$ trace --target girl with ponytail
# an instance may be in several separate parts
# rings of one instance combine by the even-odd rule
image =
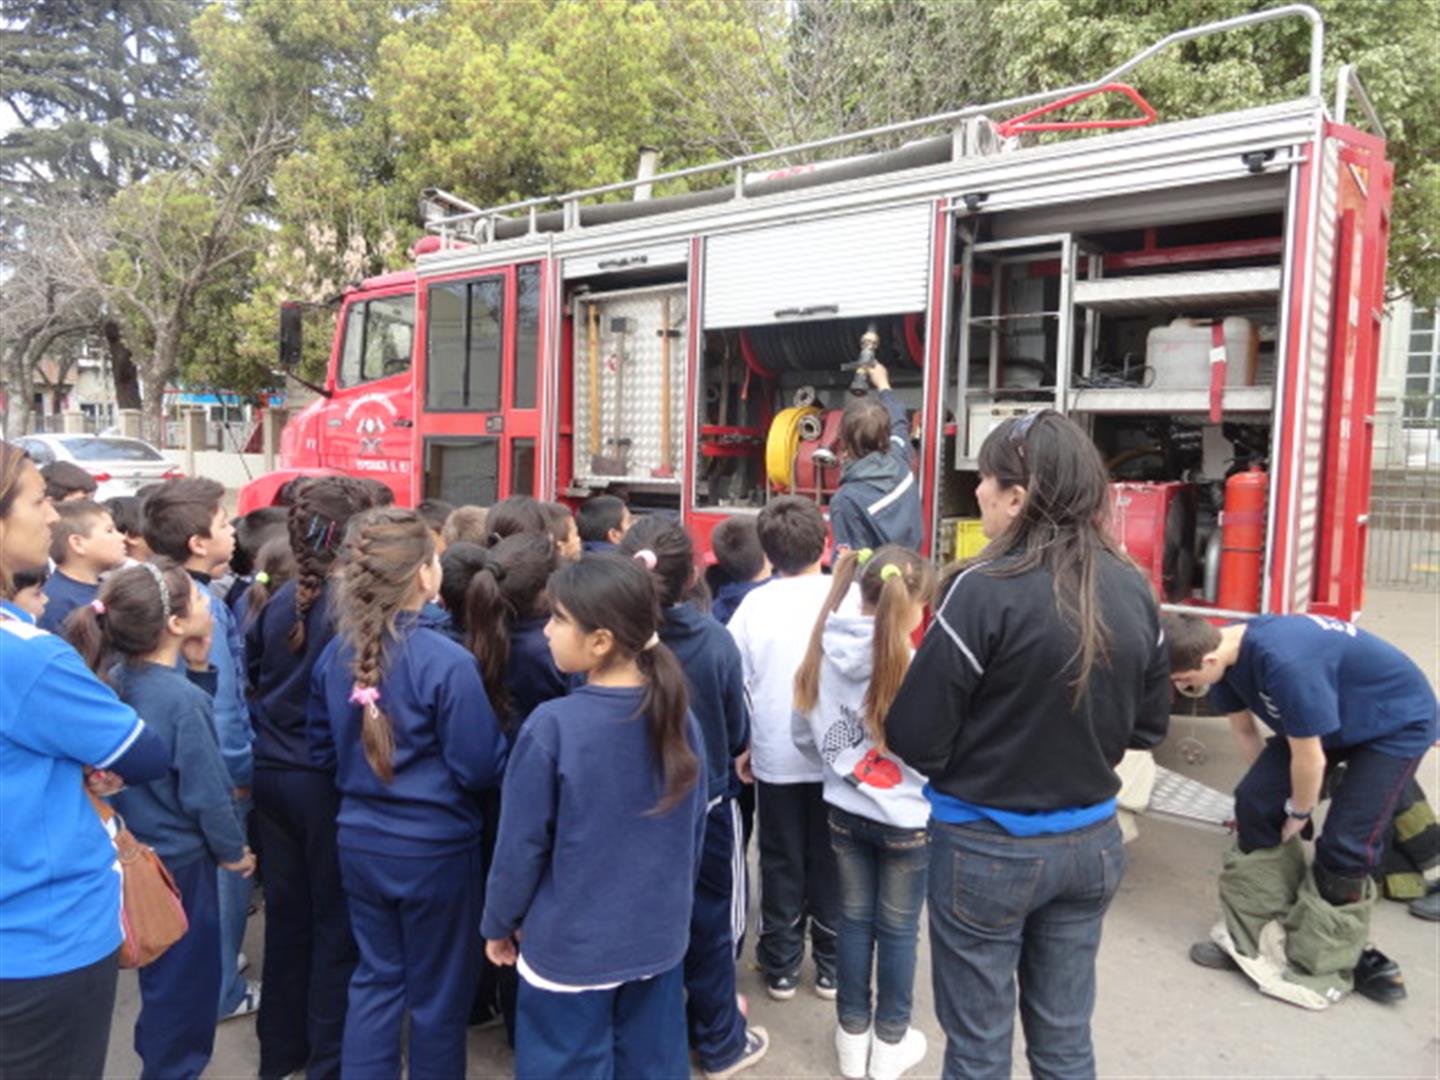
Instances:
[[[330,599],[338,557],[352,517],[376,505],[389,488],[348,476],[306,478],[288,483],[287,533],[296,568],[294,578],[273,590],[246,625],[244,652],[255,736],[253,793],[266,887],[265,954],[257,1032],[262,1076],[286,1075],[304,1067],[320,1076],[337,1074],[349,981],[355,962],[355,948],[338,868],[335,833],[338,801],[332,776],[312,763],[306,741],[306,720],[314,665],[335,635]]]
[[[706,1074],[729,1074],[761,1060],[769,1045],[765,1028],[748,1028],[740,1010],[735,985],[736,944],[743,938],[745,902],[744,861],[733,762],[749,748],[749,720],[739,650],[725,627],[686,598],[699,578],[691,539],[680,521],[657,514],[638,519],[621,541],[617,550],[649,569],[662,611],[658,639],[675,654],[686,677],[691,707],[705,740],[707,817],[701,868],[696,885],[689,946],[685,961],[686,1005],[692,1045]]]
[[[837,942],[837,1053],[842,1077],[897,1077],[925,1057],[925,1037],[910,1024],[920,914],[927,882],[930,808],[923,792],[924,779],[887,751],[883,722],[911,660],[910,640],[936,590],[933,564],[907,548],[891,546],[847,552],[835,566],[831,590],[812,631],[806,655],[795,676],[794,740],[824,763],[823,791],[839,873],[841,905]],[[860,612],[841,614],[841,606],[858,581]],[[871,967],[875,970],[874,1010],[871,1006]]]
[[[138,972],[142,1003],[134,1041],[146,1075],[199,1077],[213,1051],[216,1009],[221,989],[221,934],[217,866],[250,877],[256,862],[248,848],[213,721],[217,671],[209,662],[212,627],[209,595],[174,561],[160,558],[109,573],[95,600],[76,609],[66,621],[66,635],[94,672],[106,674],[121,700],[145,718],[148,728],[164,741],[172,765],[165,777],[125,788],[113,796],[111,802],[135,837],[156,850],[178,886],[189,927],[183,938]]]
[[[445,601],[464,643],[480,665],[486,688],[508,738],[513,742],[526,718],[538,705],[568,692],[572,683],[555,666],[544,631],[550,612],[546,584],[559,562],[555,547],[547,535],[526,532],[508,536],[487,549],[464,550],[457,560],[443,559],[453,570],[462,565],[468,576],[450,572],[451,586]]]
[[[480,795],[499,784],[507,749],[472,656],[443,633],[422,623],[420,610],[437,595],[441,574],[434,535],[414,511],[384,507],[354,521],[343,557],[336,595],[338,635],[317,663],[308,735],[312,764],[333,773],[340,796],[337,837],[340,871],[359,954],[342,1041],[340,1075],[391,1076],[400,1074],[402,1021],[410,1010],[408,1069],[416,1076],[459,1076],[465,1074],[465,1025],[479,976],[480,944],[474,934],[485,891],[480,843],[485,821]]]
[[[535,709],[521,729],[506,771],[500,831],[480,928],[493,963],[516,965],[520,976],[515,1063],[518,1076],[567,1076],[597,1072],[641,1079],[687,1075],[688,1061],[682,972],[705,819],[704,740],[689,710],[685,677],[675,657],[658,637],[659,607],[650,575],[641,561],[605,554],[569,563],[550,578],[551,616],[545,630],[556,665],[563,672],[585,676],[586,684]]]

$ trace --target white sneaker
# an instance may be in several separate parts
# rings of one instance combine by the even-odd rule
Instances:
[[[898,1043],[888,1043],[876,1036],[872,1042],[869,1067],[869,1077],[873,1080],[896,1080],[923,1060],[927,1051],[927,1040],[922,1032],[911,1025]]]
[[[847,1033],[843,1027],[837,1025],[835,1041],[839,1064],[840,1075],[848,1080],[862,1080],[866,1076],[871,1050],[872,1035],[870,1029],[858,1034]]]

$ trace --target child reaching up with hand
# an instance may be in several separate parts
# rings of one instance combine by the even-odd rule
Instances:
[[[517,1077],[618,1076],[638,1080],[689,1075],[682,963],[687,949],[694,885],[706,819],[704,741],[688,706],[685,675],[658,636],[659,612],[649,573],[634,559],[602,554],[568,564],[550,579],[552,613],[546,631],[556,664],[564,672],[586,675],[587,684],[534,710],[521,730],[506,771],[500,829],[481,928],[492,962],[516,965],[520,974],[515,1067]]]
[[[148,728],[164,739],[172,764],[166,777],[119,791],[111,800],[132,833],[158,853],[178,885],[189,927],[182,938],[138,973],[142,1004],[135,1031],[135,1049],[143,1061],[142,1077],[200,1077],[212,1053],[221,979],[221,956],[217,866],[248,877],[254,871],[254,856],[248,851],[212,719],[217,674],[209,660],[212,626],[208,596],[178,564],[164,559],[115,571],[101,587],[97,598],[76,611],[67,624],[67,637],[96,674],[108,674],[120,699],[145,718]],[[177,666],[183,654],[185,671]]]
[[[840,882],[840,916],[837,938],[837,1050],[841,1077],[893,1080],[922,1060],[927,1049],[924,1034],[910,1025],[920,914],[928,881],[930,805],[924,793],[925,780],[886,749],[884,719],[911,662],[911,638],[936,590],[933,565],[911,550],[888,546],[848,553],[836,564],[830,594],[817,620],[794,684],[794,742],[815,752],[824,764],[823,792]],[[858,579],[860,612],[840,613],[841,605]],[[871,969],[876,973],[872,1030]]]

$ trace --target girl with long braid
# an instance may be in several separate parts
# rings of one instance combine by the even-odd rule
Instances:
[[[298,574],[274,593],[247,626],[245,651],[254,729],[254,797],[266,892],[265,958],[258,1029],[261,1077],[279,1077],[304,1068],[312,1079],[338,1076],[347,989],[356,954],[340,877],[335,835],[338,799],[330,773],[312,763],[305,737],[313,665],[335,634],[328,596],[331,576],[351,518],[376,504],[377,486],[348,476],[304,479],[292,489],[287,525]]]
[[[419,612],[437,594],[441,573],[432,532],[414,511],[391,508],[372,511],[354,522],[337,589],[338,634],[317,663],[308,735],[311,758],[316,766],[333,771],[340,798],[337,831],[341,872],[360,958],[351,981],[341,1060],[343,1076],[399,1076],[402,1021],[409,1011],[408,1070],[413,1077],[457,1077],[466,1074],[466,1023],[479,973],[481,943],[476,934],[484,893],[482,792],[499,785],[508,746],[489,703],[473,655],[442,633],[420,623]]]

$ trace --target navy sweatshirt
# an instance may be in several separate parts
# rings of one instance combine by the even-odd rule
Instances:
[[[256,768],[314,769],[306,741],[306,718],[310,696],[310,680],[317,659],[335,634],[328,601],[328,586],[323,588],[306,614],[306,642],[302,653],[292,653],[287,640],[295,620],[295,580],[282,585],[245,629],[244,648],[255,734],[253,757]]]
[[[218,862],[231,863],[243,857],[245,840],[213,722],[213,694],[218,681],[215,670],[185,673],[175,668],[142,662],[117,665],[109,675],[119,697],[145,720],[147,728],[164,740],[172,764],[165,776],[147,783],[126,788],[111,798],[114,806],[136,838],[151,846],[168,866],[185,865],[208,854]]]
[[[510,715],[504,725],[512,740],[526,719],[539,705],[568,693],[577,682],[556,668],[544,631],[548,618],[514,620],[510,629],[510,651],[504,682],[510,697]]]
[[[909,440],[910,426],[904,409],[890,390],[883,390],[878,395],[891,414],[891,435],[888,451],[870,453],[860,460],[848,462],[842,471],[840,487],[830,501],[829,514],[834,543],[855,550],[880,547],[891,542],[918,551],[923,537],[921,500],[912,465],[912,454]]]
[[[76,608],[89,603],[98,597],[99,583],[87,583],[75,580],[57,568],[48,578],[42,588],[42,592],[47,598],[47,604],[38,622],[40,628],[55,633],[61,633],[62,624],[67,615]]]
[[[333,640],[315,665],[308,722],[311,761],[316,767],[334,771],[341,802],[338,818],[338,841],[346,847],[389,855],[432,855],[461,850],[479,842],[484,821],[477,793],[499,785],[508,748],[486,695],[474,657],[442,633],[422,625],[415,614],[401,616],[379,688],[379,705],[394,730],[394,779],[388,785],[377,776],[365,757],[362,741],[362,708],[349,700],[353,687],[353,648],[341,637]]]
[[[749,717],[739,650],[730,634],[713,618],[684,603],[667,608],[658,632],[661,641],[674,652],[686,676],[690,692],[690,707],[700,726],[706,749],[708,800],[713,801],[731,793],[732,761],[747,749],[750,735]]]
[[[711,607],[711,615],[722,624],[728,624],[741,602],[751,591],[769,582],[772,578],[764,578],[759,580],[745,581],[728,581],[717,589]]]
[[[664,973],[682,961],[687,948],[694,889],[706,817],[705,788],[697,784],[664,814],[653,813],[662,791],[645,717],[636,715],[644,695],[642,689],[586,686],[536,708],[522,728],[506,772],[498,841],[489,878],[481,932],[486,939],[504,939],[523,925],[522,952],[527,966],[542,978],[574,987],[628,981]],[[689,738],[705,772],[703,739],[692,716]]]

